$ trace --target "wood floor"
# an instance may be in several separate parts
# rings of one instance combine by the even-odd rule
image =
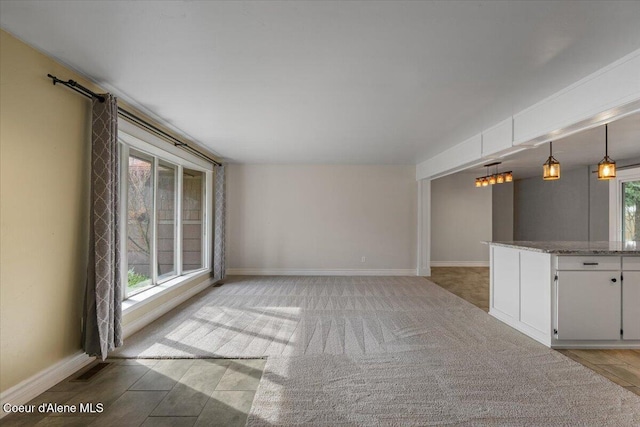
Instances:
[[[640,350],[556,350],[579,363],[619,385],[635,393],[640,395]],[[428,279],[485,311],[489,311],[489,268],[481,267],[431,267],[432,274]]]
[[[13,413],[0,420],[2,427],[45,426],[129,426],[156,427],[160,426],[185,427],[244,427],[267,360],[251,359],[173,359],[167,360],[145,359],[108,359],[105,367],[89,379],[82,376],[99,362],[67,378],[29,402],[36,409],[28,413]],[[42,413],[38,408],[44,403],[67,405],[65,410],[59,412],[46,409]],[[89,402],[93,405],[94,412],[82,411]]]

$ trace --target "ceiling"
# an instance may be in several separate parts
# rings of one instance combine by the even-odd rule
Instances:
[[[122,98],[153,114],[230,161],[252,163],[416,164],[494,124],[633,51],[640,48],[640,2],[590,1],[518,2],[486,1],[275,2],[135,1],[0,1],[0,27],[84,74]]]
[[[561,172],[589,165],[595,165],[604,157],[605,149],[605,126],[600,126],[557,140],[553,141],[553,155],[561,164]],[[640,163],[640,114],[634,114],[608,124],[608,155],[617,162],[633,159]],[[498,160],[503,163],[498,167],[500,171],[513,170],[515,179],[542,176],[542,166],[549,156],[549,144],[545,143]],[[481,176],[487,175],[485,167],[476,167],[463,172]],[[493,167],[489,170],[493,174]]]

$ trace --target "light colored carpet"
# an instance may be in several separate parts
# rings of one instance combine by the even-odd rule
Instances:
[[[465,301],[422,278],[408,277],[235,277],[222,287],[209,289],[130,338],[116,354],[121,357],[269,357],[248,421],[249,426],[302,424],[311,425],[427,425],[640,426],[640,397],[595,374],[586,368],[516,332]]]
[[[468,332],[462,328],[452,329],[451,321],[464,323],[464,319],[471,314],[467,302],[421,278],[411,277],[234,277],[221,287],[208,289],[175,309],[128,339],[123,347],[112,354],[116,357],[157,358],[248,357],[314,354],[347,354],[351,355],[395,352],[450,345],[454,342],[480,338],[467,337]],[[434,339],[423,340],[425,333]]]

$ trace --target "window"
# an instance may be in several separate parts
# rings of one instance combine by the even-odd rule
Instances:
[[[617,177],[610,182],[610,240],[621,241],[627,246],[634,245],[633,242],[640,241],[640,168],[634,168],[621,171],[618,171]]]
[[[623,242],[640,241],[640,180],[622,182],[622,216],[621,220],[622,224],[622,238]]]
[[[127,250],[126,254],[128,275],[127,280],[127,294],[131,295],[146,289],[152,285],[152,251],[151,242],[152,236],[153,196],[153,159],[147,157],[140,153],[133,152],[128,156],[127,203],[127,219],[126,224]]]
[[[211,251],[211,214],[212,166],[196,157],[175,148],[156,137],[124,121],[120,121],[119,137],[122,162],[121,196],[123,219],[120,232],[122,237],[123,300],[164,283],[179,283],[185,275],[210,270],[209,255]]]
[[[157,219],[158,261],[158,270],[157,274],[159,279],[163,279],[174,276],[176,272],[176,236],[177,232],[176,227],[177,222],[176,218],[177,192],[177,166],[166,162],[160,162],[158,169],[158,215]]]
[[[204,185],[205,181],[204,174],[201,172],[184,168],[183,171],[182,215],[183,213],[182,230],[182,249],[183,267],[184,271],[195,270],[202,268],[204,262],[203,257],[203,241],[202,237],[203,233],[204,203]]]

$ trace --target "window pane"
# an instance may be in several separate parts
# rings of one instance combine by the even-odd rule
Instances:
[[[151,240],[152,236],[151,221],[153,201],[152,174],[152,162],[132,155],[129,157],[128,174],[128,203],[127,226],[127,249],[128,271],[127,296],[152,286],[151,273]]]
[[[158,166],[158,181],[157,212],[157,249],[158,253],[157,257],[158,269],[157,273],[159,279],[170,277],[176,273],[175,264],[175,228],[176,222],[175,218],[176,214],[175,208],[176,202],[176,171],[173,166],[161,163]]]
[[[623,229],[623,242],[640,241],[640,181],[631,181],[629,182],[624,182],[622,187],[623,199],[623,219],[622,223]]]
[[[182,243],[183,271],[195,270],[203,267],[202,235],[203,231],[204,185],[205,181],[203,172],[187,169],[183,169],[183,195],[182,214],[183,230]]]

